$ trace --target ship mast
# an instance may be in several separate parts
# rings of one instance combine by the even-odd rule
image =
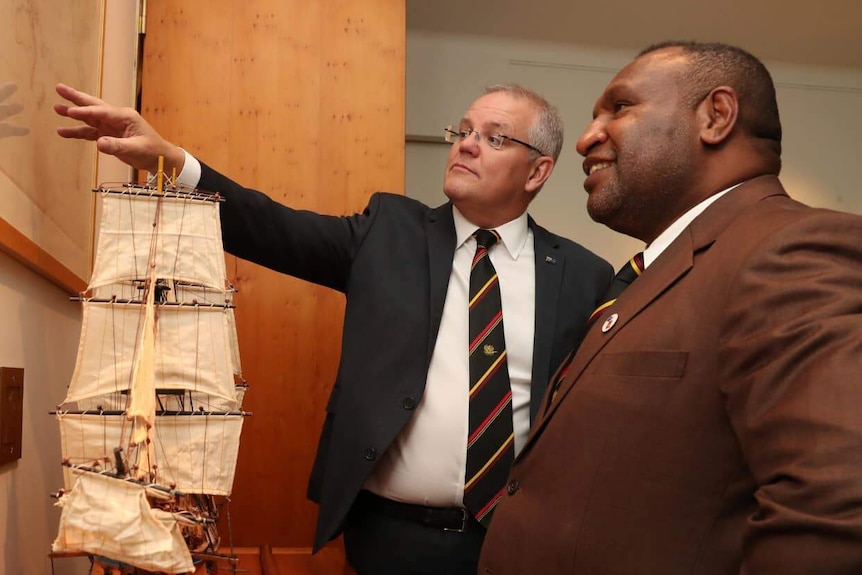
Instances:
[[[158,327],[155,309],[155,297],[157,280],[155,258],[159,227],[161,201],[164,183],[164,157],[160,155],[158,161],[157,184],[158,199],[153,225],[145,286],[145,294],[146,300],[141,340],[133,370],[129,406],[127,412],[128,419],[133,422],[131,447],[137,446],[137,461],[133,468],[137,480],[147,480],[155,476],[150,467],[155,459],[153,451],[151,433],[156,416],[155,353],[156,331]]]

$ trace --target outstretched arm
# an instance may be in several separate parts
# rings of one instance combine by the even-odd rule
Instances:
[[[82,122],[74,126],[57,128],[58,134],[63,137],[96,141],[98,150],[103,153],[112,155],[134,168],[155,172],[158,167],[158,156],[165,156],[165,171],[175,168],[180,172],[186,159],[182,149],[166,140],[133,109],[113,106],[93,96],[62,84],[57,84],[56,88],[57,94],[72,104],[60,103],[53,106],[57,114]]]

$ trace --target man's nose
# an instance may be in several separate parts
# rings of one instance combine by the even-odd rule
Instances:
[[[583,156],[587,155],[592,147],[607,140],[607,134],[605,130],[605,122],[598,116],[588,125],[577,141],[576,148],[579,154]]]
[[[460,141],[460,149],[463,151],[472,155],[476,155],[479,151],[479,146],[481,137],[478,132],[472,132],[469,136]]]

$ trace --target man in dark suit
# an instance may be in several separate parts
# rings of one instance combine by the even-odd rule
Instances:
[[[476,353],[500,360],[508,379],[498,411],[510,429],[504,447],[509,460],[525,441],[530,423],[537,412],[550,374],[581,337],[587,318],[608,287],[613,272],[608,264],[583,248],[540,227],[525,212],[551,173],[563,143],[562,123],[556,110],[537,94],[516,86],[493,86],[472,105],[457,125],[446,130],[453,141],[444,176],[444,190],[451,202],[433,209],[403,196],[375,194],[363,213],[341,218],[294,210],[229,180],[161,138],[141,117],[129,110],[118,109],[63,85],[57,92],[76,106],[56,105],[57,112],[88,124],[59,130],[62,136],[98,139],[98,148],[140,169],[154,170],[157,155],[165,155],[167,167],[181,169],[179,180],[220,194],[227,200],[221,212],[225,248],[233,254],[281,272],[342,291],[347,299],[341,360],[309,485],[309,497],[320,504],[315,550],[344,530],[347,557],[360,574],[474,574],[485,527],[505,487],[506,464],[489,499],[467,513],[464,501],[465,486],[486,481],[485,467],[468,474],[467,435],[488,437],[484,427],[468,423],[468,391],[471,387],[468,320],[471,268],[487,253],[499,278],[505,346],[485,340]],[[477,249],[476,228],[494,230],[496,245]]]
[[[779,182],[781,131],[773,83],[764,65],[744,50],[721,44],[667,43],[648,48],[612,80],[594,106],[594,118],[577,143],[584,160],[589,211],[594,220],[647,243],[643,258],[634,258],[630,286],[597,314],[570,365],[548,395],[528,441],[514,463],[506,498],[499,504],[479,561],[481,574],[690,575],[849,575],[862,573],[862,217],[809,207],[790,199]]]

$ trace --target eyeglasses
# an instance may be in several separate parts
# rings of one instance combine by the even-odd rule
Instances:
[[[477,130],[467,128],[463,129],[457,129],[451,125],[444,129],[445,135],[444,137],[446,142],[453,143],[457,141],[462,142],[468,138],[475,134],[478,141],[485,140],[491,148],[498,150],[502,148],[506,140],[520,144],[537,153],[542,156],[548,155],[534,146],[521,140],[502,134],[481,135]]]

